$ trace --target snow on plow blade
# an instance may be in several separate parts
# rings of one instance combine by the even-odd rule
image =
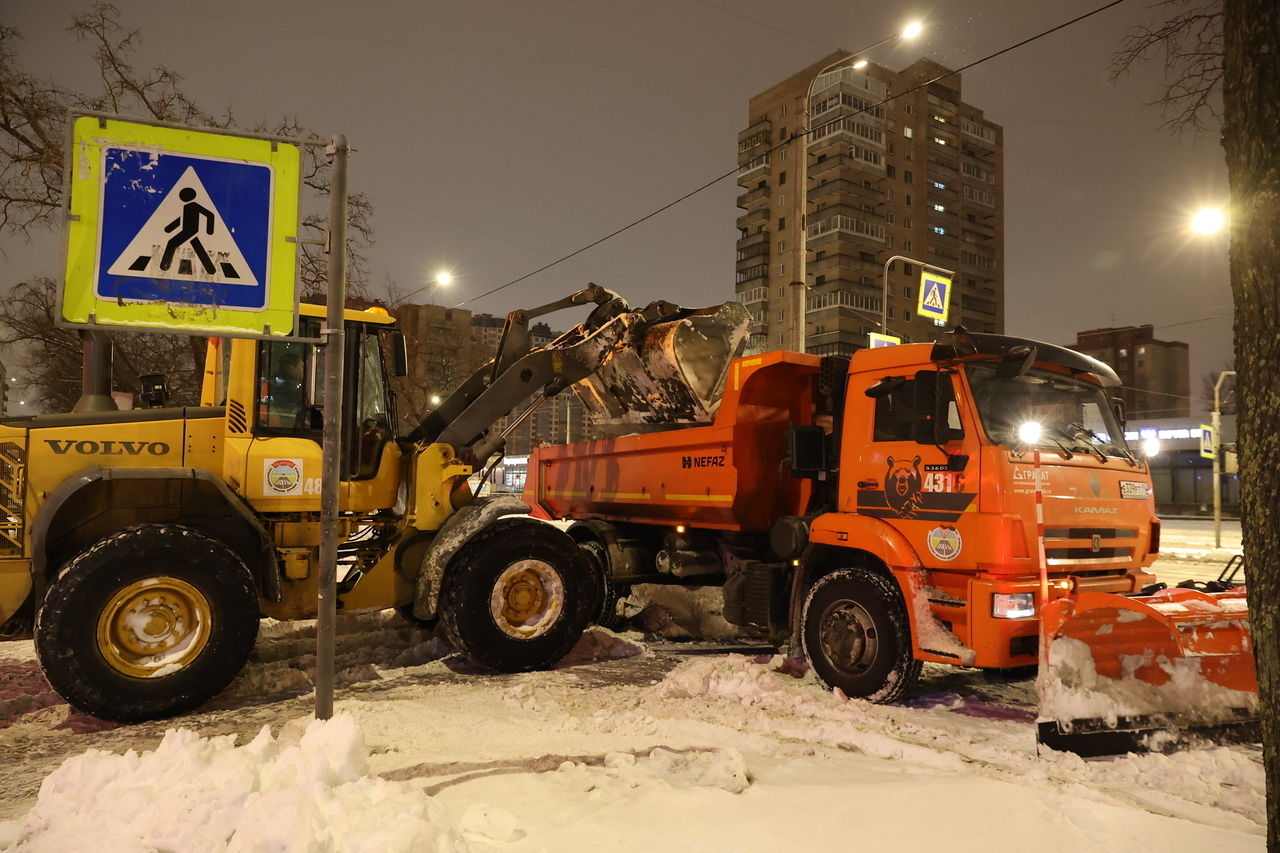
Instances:
[[[1081,593],[1051,602],[1042,612],[1042,640],[1047,646],[1037,685],[1040,700],[1039,741],[1049,747],[1086,756],[1171,749],[1184,740],[1249,741],[1258,740],[1257,681],[1244,588],[1213,594],[1190,589],[1166,589],[1149,596],[1131,598],[1109,593]]]
[[[707,308],[685,310],[675,319],[654,323],[621,340],[596,373],[571,386],[589,411],[595,416],[597,427],[607,434],[616,435],[684,424],[704,424],[712,421],[720,400],[729,365],[744,349],[751,317],[742,304],[731,302]]]

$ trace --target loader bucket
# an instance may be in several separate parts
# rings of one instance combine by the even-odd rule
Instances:
[[[1191,589],[1166,589],[1144,598],[1086,592],[1054,600],[1042,612],[1042,661],[1037,686],[1040,700],[1039,739],[1044,745],[1084,755],[1167,750],[1186,740],[1206,737],[1218,741],[1249,741],[1258,739],[1257,682],[1244,588],[1213,594]]]
[[[680,426],[711,423],[719,404],[729,366],[745,347],[750,316],[742,304],[731,302],[708,308],[681,311],[679,318],[657,322],[638,329],[620,341],[597,372],[572,386],[602,433],[612,436]]]

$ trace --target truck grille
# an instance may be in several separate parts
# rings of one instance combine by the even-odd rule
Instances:
[[[0,446],[0,556],[10,557],[23,555],[24,526],[23,517],[23,498],[25,490],[25,462],[26,452],[24,446],[11,442],[2,442]]]
[[[1131,560],[1135,550],[1132,545],[1121,545],[1115,540],[1134,539],[1138,536],[1138,529],[1126,528],[1065,527],[1045,529],[1046,558],[1049,565],[1076,565],[1103,564]]]

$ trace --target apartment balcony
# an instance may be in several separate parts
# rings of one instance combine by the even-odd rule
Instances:
[[[735,280],[738,286],[746,285],[750,282],[764,281],[767,277],[768,273],[768,266],[765,262],[753,265],[739,265],[736,275]]]
[[[808,201],[812,204],[820,204],[833,205],[843,203],[852,203],[856,205],[869,204],[878,207],[885,202],[885,195],[878,183],[870,187],[864,186],[861,180],[823,178],[817,183],[811,183],[808,192]]]
[[[865,286],[865,281],[876,281],[883,273],[883,264],[861,260],[856,256],[841,255],[836,257],[828,256],[821,260],[811,261],[806,265],[806,272],[811,279],[810,286],[817,288],[833,286],[846,288]]]
[[[885,242],[885,227],[866,218],[841,215],[834,215],[814,222],[807,228],[807,236],[810,241],[833,232],[843,232],[881,243]]]
[[[833,230],[807,239],[807,248],[812,258],[818,251],[825,252],[823,260],[838,256],[860,260],[862,252],[877,256],[886,250],[886,243],[841,230]],[[875,261],[860,263],[870,263],[875,267]]]
[[[738,150],[740,159],[745,157],[750,158],[762,153],[769,148],[772,141],[772,129],[770,120],[765,118],[756,122],[738,134]]]
[[[738,217],[736,221],[736,227],[740,229],[750,229],[754,231],[758,225],[767,223],[770,218],[770,209],[766,206],[761,206]]]
[[[749,209],[754,205],[762,201],[767,201],[769,197],[769,188],[766,186],[760,186],[749,190],[738,197],[736,203],[739,208]]]
[[[770,169],[769,154],[763,154],[752,158],[740,164],[737,179],[738,184],[743,187],[750,187],[768,176]]]

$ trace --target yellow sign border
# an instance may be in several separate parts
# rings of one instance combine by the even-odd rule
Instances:
[[[301,159],[299,147],[275,140],[147,124],[135,121],[95,116],[77,116],[72,119],[68,185],[70,193],[64,278],[60,295],[60,325],[83,327],[111,326],[147,330],[252,337],[287,337],[293,334],[297,318],[296,291],[298,260],[296,238],[299,226]],[[120,146],[153,149],[160,153],[200,156],[266,165],[273,170],[267,278],[267,305],[261,310],[173,304],[159,301],[140,302],[99,299],[95,294],[101,212],[103,148]]]
[[[948,317],[951,292],[954,279],[948,276],[922,269],[920,279],[917,309],[917,314],[931,318],[945,323]],[[941,314],[937,313],[936,309],[924,307],[924,300],[927,289],[927,283],[930,279],[944,284],[946,288],[946,296]]]

